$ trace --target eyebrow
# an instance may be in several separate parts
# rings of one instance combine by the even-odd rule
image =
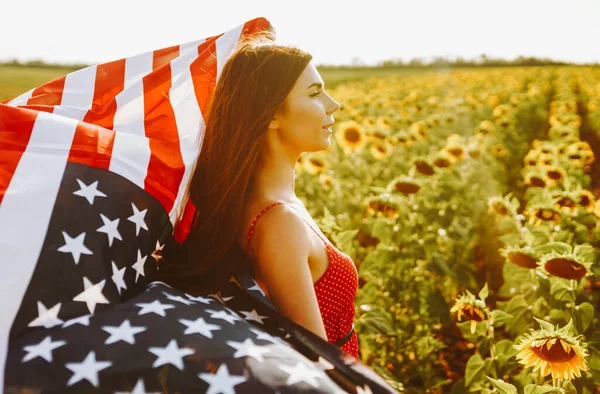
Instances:
[[[314,82],[316,83],[312,83],[310,86],[309,85],[307,89],[309,89],[314,86],[316,86],[320,88],[324,87],[322,86],[324,85],[319,82]]]

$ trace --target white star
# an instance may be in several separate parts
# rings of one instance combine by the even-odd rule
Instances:
[[[102,214],[100,214],[102,220],[104,225],[97,229],[98,232],[102,232],[107,234],[109,242],[109,246],[112,246],[112,242],[114,238],[119,240],[123,240],[117,228],[119,223],[120,219],[118,218],[112,221]]]
[[[91,314],[93,314],[98,303],[104,304],[108,304],[110,302],[103,296],[102,291],[105,283],[105,279],[94,285],[87,277],[83,277],[84,285],[84,291],[79,294],[73,298],[74,301],[85,302]]]
[[[185,295],[191,300],[195,301],[196,302],[206,304],[210,304],[215,302],[214,299],[209,298],[201,296],[195,297],[191,295],[186,293]]]
[[[153,312],[163,317],[166,315],[165,310],[168,309],[174,308],[174,306],[169,304],[163,304],[156,300],[151,303],[139,303],[135,305],[142,308],[138,314],[138,315],[142,315]]]
[[[92,206],[95,197],[108,197],[102,192],[98,190],[97,191],[98,181],[96,181],[90,185],[85,185],[81,180],[77,179],[77,183],[78,182],[81,189],[72,193],[79,196],[85,197]]]
[[[133,210],[134,214],[132,216],[128,217],[128,220],[136,224],[136,236],[139,235],[140,228],[142,228],[146,230],[148,230],[148,228],[144,220],[145,215],[147,211],[147,209],[142,210],[144,211],[139,211],[135,204],[131,203]]]
[[[131,326],[129,320],[127,319],[119,326],[103,326],[102,329],[107,332],[111,334],[104,343],[105,345],[114,343],[119,341],[123,341],[131,344],[135,344],[134,334],[135,335],[146,330],[146,327],[141,327]]]
[[[252,312],[240,311],[244,315],[244,319],[247,320],[253,320],[258,322],[259,323],[264,325],[263,319],[269,318],[269,316],[263,316],[258,314],[254,308]]]
[[[364,387],[360,386],[356,386],[357,392],[357,394],[373,394],[373,392],[371,390],[369,385],[365,385]]]
[[[182,303],[186,305],[191,305],[194,303],[178,295],[176,296],[173,295],[163,291],[163,293],[169,300],[176,301]]]
[[[319,359],[317,365],[320,369],[324,371],[327,370],[335,369],[334,365],[327,360],[321,356],[319,356]]]
[[[255,345],[253,341],[249,338],[246,338],[242,344],[242,342],[226,341],[228,345],[236,349],[236,353],[232,356],[236,358],[248,356],[256,359],[261,362],[264,362],[263,353],[267,353],[270,351],[267,348]]]
[[[86,233],[84,232],[79,235],[75,238],[71,238],[66,232],[62,231],[63,236],[66,243],[57,250],[64,253],[71,253],[74,259],[76,266],[79,262],[80,258],[82,254],[93,255],[93,252],[87,248],[84,244],[85,237]]]
[[[235,394],[234,386],[241,384],[247,380],[246,376],[230,375],[226,364],[221,364],[218,369],[216,374],[204,373],[200,373],[198,376],[209,384],[209,387],[205,394]]]
[[[193,334],[197,333],[209,338],[213,339],[212,331],[221,329],[221,327],[217,325],[208,324],[201,316],[197,320],[193,321],[194,320],[179,319],[179,322],[187,326],[186,330],[184,331],[184,335]]]
[[[231,324],[235,324],[235,321],[241,320],[241,319],[225,311],[221,311],[209,310],[207,309],[206,311],[212,314],[209,316],[214,319],[218,318],[221,319],[225,320]]]
[[[145,262],[148,256],[141,257],[141,253],[139,249],[138,250],[137,256],[137,261],[131,267],[135,269],[136,273],[136,275],[135,282],[136,284],[140,274],[145,277],[144,266]]]
[[[72,325],[76,324],[80,324],[89,327],[91,315],[85,315],[66,321],[62,326],[62,328],[66,328]]]
[[[165,244],[160,244],[159,240],[157,240],[155,249],[152,253],[151,255],[155,260],[157,263],[163,260],[163,257],[161,253],[163,251]]]
[[[80,363],[66,363],[65,366],[73,372],[73,375],[67,383],[68,387],[84,379],[88,380],[94,387],[98,387],[98,372],[112,365],[112,362],[108,361],[96,361],[95,351],[90,351],[84,360]]]
[[[24,350],[29,353],[23,357],[22,362],[26,362],[37,357],[40,357],[44,359],[48,362],[53,362],[52,353],[53,350],[66,344],[66,341],[59,341],[53,342],[50,336],[48,336],[42,340],[42,341],[35,345],[24,346]]]
[[[117,392],[114,394],[160,394],[159,392],[149,393],[146,392],[146,389],[144,383],[143,378],[140,378],[137,382],[133,389],[133,391],[129,392]]]
[[[50,309],[47,309],[44,304],[39,301],[37,302],[38,312],[38,317],[28,324],[29,328],[30,327],[44,326],[45,328],[49,328],[60,324],[64,322],[57,317],[61,306],[61,302],[57,304]]]
[[[266,295],[260,286],[254,281],[252,281],[256,284],[253,286],[246,289],[249,290],[254,290],[259,291],[262,295],[266,297]]]
[[[175,339],[172,339],[165,348],[157,347],[152,347],[147,349],[158,357],[153,364],[152,367],[155,368],[162,365],[168,364],[172,364],[180,370],[184,369],[183,361],[182,358],[195,352],[193,349],[187,348],[179,348]]]
[[[266,340],[276,344],[282,343],[286,342],[279,338],[259,329],[254,328],[250,328],[250,331],[254,332],[257,336],[257,338],[255,339]]]
[[[111,277],[117,288],[119,295],[121,295],[121,289],[125,289],[126,291],[127,287],[126,284],[124,280],[124,274],[127,267],[126,266],[119,270],[114,261],[111,261],[112,265],[112,270],[113,274]]]
[[[279,365],[278,368],[279,368],[289,374],[290,374],[286,383],[288,386],[300,382],[304,382],[313,386],[316,388],[319,388],[319,384],[316,378],[321,377],[327,378],[323,371],[313,368],[309,368],[303,362],[298,362],[295,367],[287,365]]]

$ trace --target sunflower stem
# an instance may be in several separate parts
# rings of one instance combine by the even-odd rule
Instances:
[[[494,330],[493,323],[492,325],[488,319],[486,322],[487,328],[488,338],[490,342],[490,355],[493,361],[496,359],[496,347],[494,335]]]

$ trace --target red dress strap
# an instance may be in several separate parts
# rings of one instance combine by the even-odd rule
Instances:
[[[272,204],[271,204],[263,209],[253,220],[249,229],[247,236],[247,240],[246,253],[249,254],[250,242],[254,234],[254,230],[257,220],[269,209],[274,206],[279,205],[284,205],[284,204],[280,202],[276,202]]]

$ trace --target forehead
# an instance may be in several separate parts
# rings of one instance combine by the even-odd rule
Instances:
[[[316,83],[324,83],[317,69],[311,61],[305,68],[298,78],[294,87],[294,90],[306,90],[311,84]]]

